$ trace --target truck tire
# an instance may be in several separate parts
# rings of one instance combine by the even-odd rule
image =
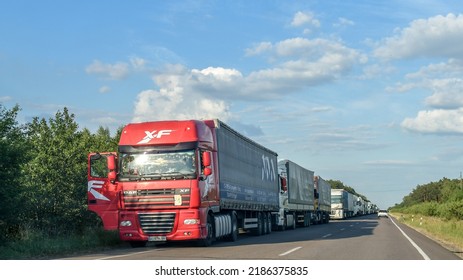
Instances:
[[[278,225],[278,230],[281,231],[285,231],[287,227],[287,220],[285,217],[284,220],[283,225]]]
[[[267,216],[265,212],[261,214],[262,218],[262,221],[263,235],[265,235],[269,233],[268,231],[268,227]]]
[[[267,230],[267,234],[270,234],[272,231],[272,220],[271,213],[267,213],[266,216],[266,220],[265,218]]]
[[[311,214],[309,213],[305,213],[304,216],[304,221],[303,226],[305,227],[309,227],[311,223]]]
[[[295,230],[296,228],[297,221],[296,220],[297,217],[296,214],[293,214],[293,222],[291,226],[291,229]]]
[[[231,215],[231,226],[232,230],[230,234],[226,238],[226,240],[233,242],[237,241],[239,233],[238,222],[236,212],[233,212],[229,215]]]
[[[215,240],[215,236],[214,225],[215,225],[214,220],[214,218],[210,213],[207,218],[207,222],[206,226],[207,230],[207,235],[205,239],[201,240],[201,245],[205,247],[208,247],[212,245],[212,244]]]
[[[261,212],[258,212],[257,215],[257,228],[254,229],[253,234],[257,236],[259,236],[263,235],[264,229],[263,230],[264,225],[263,216]]]

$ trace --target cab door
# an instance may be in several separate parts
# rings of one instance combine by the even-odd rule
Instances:
[[[119,194],[118,186],[115,180],[116,158],[116,152],[111,153],[92,153],[88,155],[88,190],[87,194],[88,202],[88,210],[95,212],[102,220],[105,230],[117,230],[118,228]]]

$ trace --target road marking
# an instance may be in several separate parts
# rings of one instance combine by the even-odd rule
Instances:
[[[393,220],[392,218],[390,219],[392,222],[399,230],[408,240],[422,256],[425,260],[431,260],[423,250],[407,235],[406,234]]]
[[[326,238],[332,235],[333,234],[327,234],[323,236],[322,237],[322,238]]]
[[[141,251],[143,252],[129,253],[131,254],[118,255],[105,257],[96,259],[97,260],[104,260],[116,258],[132,256],[136,255],[141,254],[147,253],[149,251]]]
[[[341,228],[340,231],[344,231],[345,229],[346,228]]]
[[[292,253],[302,248],[303,247],[297,247],[295,248],[294,248],[281,254],[278,255],[280,256],[284,256]]]

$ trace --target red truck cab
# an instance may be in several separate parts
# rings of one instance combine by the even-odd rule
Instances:
[[[106,230],[118,230],[121,239],[129,242],[133,245],[143,245],[148,241],[190,240],[195,239],[209,240],[213,238],[211,231],[212,223],[208,218],[208,213],[219,206],[217,168],[215,163],[217,159],[213,121],[192,121],[169,121],[136,123],[127,125],[122,131],[117,153],[91,153],[88,158],[88,208],[100,216]]]

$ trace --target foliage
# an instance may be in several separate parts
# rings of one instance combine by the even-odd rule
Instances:
[[[19,240],[12,241],[0,247],[0,260],[41,259],[48,259],[52,257],[57,258],[71,255],[77,253],[90,252],[116,246],[123,244],[120,240],[117,232],[113,231],[106,231],[101,228],[94,228],[78,234],[72,233],[67,235],[50,237],[46,233],[35,230],[27,230],[22,238]]]
[[[19,174],[20,167],[25,161],[24,153],[25,149],[23,128],[19,126],[16,120],[17,115],[20,110],[18,105],[9,110],[0,105],[0,193],[0,244],[16,235],[20,223],[17,217],[16,207],[20,201],[21,188],[19,182],[20,177]]]
[[[391,212],[391,215],[398,219],[401,222],[406,224],[419,231],[424,232],[429,236],[431,236],[445,246],[456,253],[460,252],[462,258],[461,252],[463,252],[463,219],[448,219],[424,215],[420,215],[415,213]]]
[[[356,192],[354,188],[346,185],[344,185],[344,183],[338,180],[327,180],[327,181],[331,186],[332,189],[343,189],[357,196],[362,198],[365,201],[370,201],[368,198],[363,195]]]
[[[391,209],[393,211],[409,214],[419,214],[423,215],[443,218],[448,220],[453,219],[463,219],[463,189],[461,179],[453,179],[443,178],[437,182],[433,182],[423,185],[419,185],[408,195],[404,197],[402,202]]]
[[[20,126],[16,119],[20,109],[18,105],[9,110],[0,105],[0,171],[0,245],[4,250],[10,244],[25,243],[32,236],[39,236],[35,241],[41,239],[45,240],[84,234],[90,228],[98,228],[102,223],[93,213],[88,211],[86,197],[87,187],[87,156],[89,152],[98,151],[116,151],[118,139],[122,129],[118,130],[115,137],[111,136],[107,128],[100,127],[95,134],[86,129],[80,130],[71,113],[65,108],[50,119],[34,118],[30,122]]]

